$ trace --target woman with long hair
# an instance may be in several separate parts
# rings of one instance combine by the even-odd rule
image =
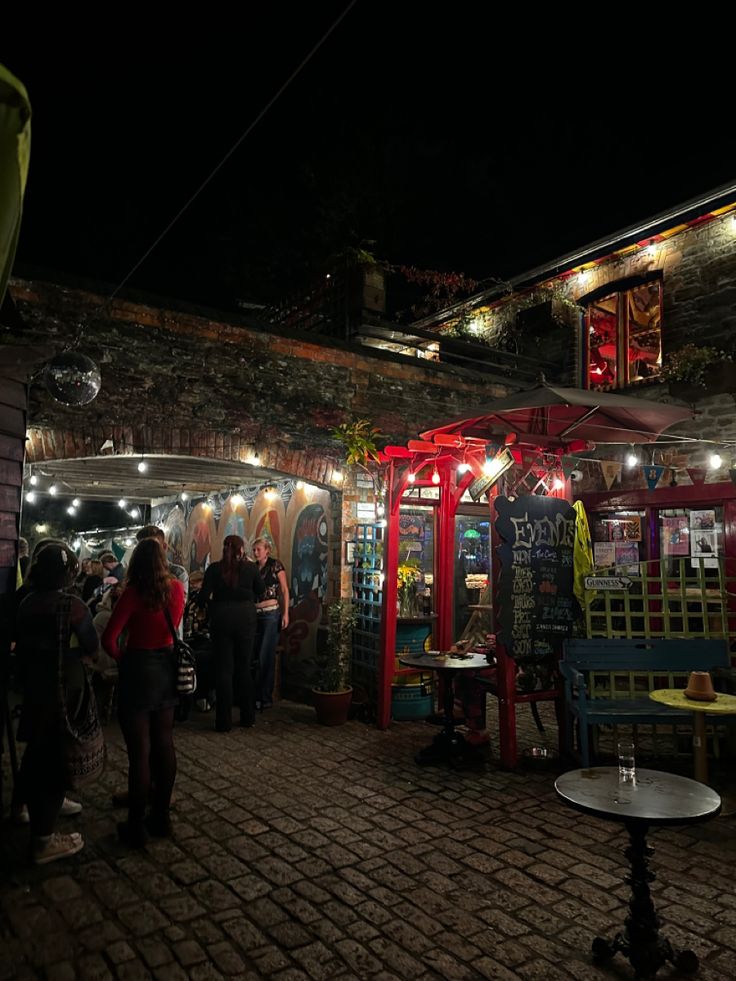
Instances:
[[[176,685],[177,667],[166,610],[174,627],[178,626],[183,614],[185,598],[183,585],[171,575],[163,549],[157,540],[152,538],[140,542],[133,552],[127,574],[126,587],[114,608],[101,640],[106,653],[119,662],[118,713],[129,756],[128,799],[128,821],[118,825],[119,838],[132,847],[144,847],[147,832],[157,837],[170,837],[172,832],[169,810],[176,773],[176,758],[173,740],[174,709],[177,703]],[[128,632],[125,650],[119,649],[119,637],[126,627]],[[151,797],[150,815],[145,814],[149,793]]]
[[[226,732],[232,729],[232,710],[235,686],[240,712],[240,726],[253,727],[255,720],[255,693],[251,670],[256,624],[256,600],[262,598],[264,587],[256,565],[245,558],[245,547],[243,539],[235,534],[224,538],[222,560],[211,564],[207,569],[197,600],[198,607],[208,606],[215,662],[216,686],[216,731]]]
[[[261,708],[268,708],[272,705],[275,676],[275,666],[276,650],[280,630],[286,629],[289,624],[289,592],[284,564],[271,556],[271,542],[265,538],[259,538],[252,544],[257,565],[266,590],[264,596],[257,604],[257,623],[256,646],[260,670],[257,700]]]
[[[31,859],[39,865],[75,854],[85,845],[80,833],[62,834],[53,831],[59,814],[75,814],[81,811],[81,804],[66,799],[67,779],[60,737],[64,716],[59,697],[60,686],[64,694],[68,710],[78,703],[84,684],[82,659],[95,657],[98,647],[97,636],[88,610],[79,597],[62,595],[72,584],[78,568],[75,554],[62,543],[45,543],[44,548],[35,554],[27,575],[27,593],[18,608],[15,633],[18,668],[23,685],[23,706],[18,735],[27,744],[22,763],[16,805],[26,802],[31,832]],[[24,821],[25,809],[18,811],[18,819]]]

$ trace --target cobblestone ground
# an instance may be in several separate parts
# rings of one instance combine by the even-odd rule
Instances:
[[[316,725],[310,708],[284,703],[260,718],[256,729],[215,734],[211,716],[199,716],[175,731],[179,762],[174,841],[155,841],[143,852],[130,852],[117,842],[109,794],[123,782],[127,759],[118,730],[109,728],[109,766],[102,780],[82,796],[84,813],[61,823],[84,832],[87,847],[73,859],[34,869],[24,863],[28,831],[4,826],[0,862],[0,979],[209,979],[221,977],[295,979],[561,979],[632,978],[632,973],[619,955],[605,971],[592,966],[588,954],[593,934],[613,934],[623,925],[628,891],[623,881],[621,827],[574,813],[557,800],[552,786],[556,771],[530,762],[513,774],[496,769],[496,745],[480,769],[417,768],[412,757],[436,731],[423,723],[395,723],[387,733],[355,721],[334,730]],[[721,817],[696,828],[655,831],[657,880],[652,888],[666,934],[677,944],[692,947],[701,958],[701,980],[736,976],[736,818]],[[541,738],[527,727],[526,743]]]

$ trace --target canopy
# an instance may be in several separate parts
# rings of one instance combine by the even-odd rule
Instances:
[[[551,386],[545,384],[470,410],[464,417],[421,434],[423,440],[432,440],[437,434],[454,434],[465,437],[490,438],[515,433],[518,442],[562,446],[577,439],[595,443],[646,443],[655,441],[669,426],[693,418],[694,412],[687,407],[609,393]]]

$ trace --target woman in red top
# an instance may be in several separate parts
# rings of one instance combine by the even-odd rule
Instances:
[[[172,636],[163,610],[168,609],[175,628],[181,620],[185,603],[184,586],[171,575],[163,549],[156,539],[146,539],[138,544],[131,558],[125,589],[115,607],[102,637],[102,645],[109,655],[119,662],[118,701],[119,718],[129,756],[128,822],[117,826],[120,839],[134,847],[143,847],[146,839],[146,829],[155,836],[171,836],[169,806],[176,773],[176,758],[173,741],[174,708],[177,702],[176,687],[177,667],[173,652]],[[126,627],[128,632],[125,650],[119,648],[119,636]],[[151,812],[144,823],[145,809],[153,783]]]

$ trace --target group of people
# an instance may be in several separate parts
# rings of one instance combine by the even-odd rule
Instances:
[[[174,633],[180,633],[188,586],[186,570],[167,561],[164,533],[155,526],[146,526],[139,533],[126,573],[113,555],[99,557],[107,573],[122,579],[115,604],[110,604],[101,638],[102,651],[118,665],[118,716],[129,756],[128,793],[115,796],[128,807],[127,820],[117,825],[120,840],[133,847],[142,847],[149,836],[171,836],[170,805],[177,768],[173,731],[178,666],[174,654]],[[23,585],[17,592],[13,632],[18,670],[23,689],[23,704],[18,736],[26,745],[13,803],[15,817],[30,822],[32,860],[40,865],[77,853],[84,843],[80,834],[61,834],[55,830],[58,816],[79,814],[82,805],[66,797],[65,769],[59,733],[66,709],[76,704],[84,673],[98,657],[98,635],[89,606],[73,591],[80,567],[75,553],[62,542],[48,540],[38,543],[28,565]],[[241,726],[254,726],[256,708],[271,705],[278,629],[288,626],[288,588],[283,564],[270,556],[270,544],[263,538],[254,543],[255,562],[246,558],[243,539],[235,535],[225,538],[222,560],[208,566],[196,604],[208,610],[215,665],[217,731],[231,730],[233,703],[239,704]],[[252,668],[255,649],[262,669],[255,677]],[[61,629],[59,609],[70,610]],[[100,574],[93,566],[82,583],[81,594],[88,577]]]

